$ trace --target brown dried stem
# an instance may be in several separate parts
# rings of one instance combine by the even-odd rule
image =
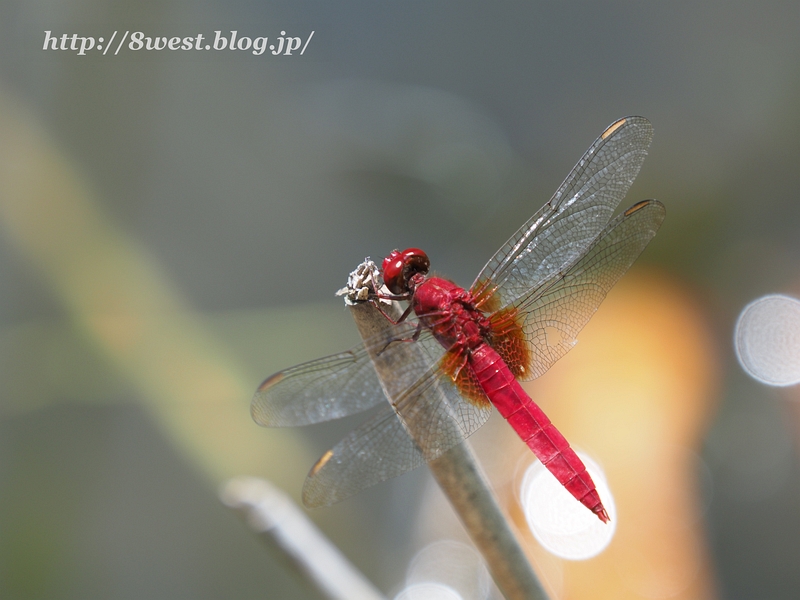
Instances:
[[[547,595],[533,570],[479,467],[471,450],[465,443],[461,443],[429,463],[430,470],[457,513],[477,548],[482,554],[497,586],[507,600],[547,600]],[[388,330],[390,325],[386,318],[370,303],[362,303],[350,307],[361,336],[365,339]],[[392,378],[392,372],[382,372],[379,361],[375,362],[379,377],[385,380]],[[401,314],[396,304],[385,311],[395,318]],[[414,344],[406,344],[408,352],[415,352]],[[413,438],[415,432],[409,431]]]

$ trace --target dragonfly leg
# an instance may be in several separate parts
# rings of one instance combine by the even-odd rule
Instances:
[[[379,302],[375,302],[373,298],[373,304],[379,311],[388,321],[394,325],[397,325],[405,321],[412,312],[412,307],[410,304],[399,318],[395,320],[388,314],[384,311]],[[380,295],[376,295],[377,298],[385,299],[402,300],[407,299],[402,297],[397,298],[393,297],[387,297]],[[419,334],[415,334],[417,338]]]
[[[411,337],[401,338],[403,337],[396,337],[390,338],[386,344],[378,353],[378,356],[387,349],[392,343],[399,342],[416,342],[419,338],[424,326],[419,322],[414,333]],[[400,316],[402,317],[397,321],[400,322],[404,317]]]

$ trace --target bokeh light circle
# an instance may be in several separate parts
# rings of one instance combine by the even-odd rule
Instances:
[[[597,516],[576,500],[538,460],[534,462],[526,469],[520,484],[520,502],[529,528],[539,543],[552,554],[568,560],[584,560],[597,555],[607,547],[614,535],[616,528],[616,508],[603,474],[598,465],[582,453],[578,453],[594,482],[610,518],[610,523],[603,523]]]
[[[414,584],[404,588],[400,593],[396,595],[394,600],[463,600],[462,596],[451,588],[443,584],[426,582],[426,583]]]
[[[405,582],[409,589],[414,586],[432,584],[443,586],[464,600],[485,600],[490,595],[491,578],[482,557],[474,547],[454,540],[441,540],[429,544],[417,552],[407,569]]]
[[[781,295],[768,295],[753,301],[743,309],[737,321],[734,337],[734,345],[738,360],[745,371],[756,380],[769,385],[778,386],[786,386],[800,383],[800,301],[790,297]]]

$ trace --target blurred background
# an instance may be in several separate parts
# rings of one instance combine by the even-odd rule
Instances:
[[[377,260],[396,247],[425,247],[438,271],[467,286],[488,258],[553,192],[602,129],[624,115],[642,114],[654,124],[655,137],[647,160],[623,207],[653,196],[667,205],[666,223],[637,264],[608,297],[572,352],[528,389],[568,438],[603,467],[617,505],[617,534],[605,552],[587,561],[565,561],[544,551],[530,535],[516,499],[524,447],[497,415],[474,438],[473,445],[553,598],[796,598],[800,596],[800,412],[796,388],[770,389],[741,372],[731,345],[736,316],[750,300],[767,293],[800,294],[800,68],[800,4],[793,2],[376,3],[372,2],[171,2],[7,0],[0,5],[0,598],[318,598],[218,500],[218,486],[234,475],[264,476],[299,501],[302,482],[315,459],[360,421],[356,418],[294,430],[261,430],[249,417],[249,398],[265,376],[293,364],[346,348],[359,341],[351,319],[334,293],[365,255]],[[414,578],[430,544],[467,540],[424,468],[338,504],[309,514],[326,534],[390,598]],[[312,38],[302,57],[232,51],[120,51],[119,56],[42,49],[46,33],[109,38],[114,30],[172,37],[227,35]],[[467,598],[496,597],[497,592],[481,582]]]

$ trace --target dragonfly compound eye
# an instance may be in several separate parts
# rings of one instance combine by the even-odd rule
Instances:
[[[392,251],[384,260],[382,265],[384,282],[392,294],[403,294],[409,291],[409,281],[415,274],[427,274],[430,266],[430,262],[425,252],[416,248],[410,248],[401,252],[397,250]]]

